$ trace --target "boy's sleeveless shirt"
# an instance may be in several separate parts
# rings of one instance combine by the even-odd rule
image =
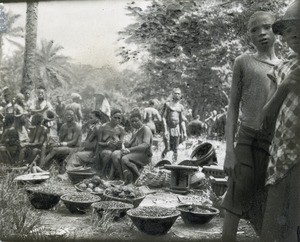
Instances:
[[[271,80],[267,75],[277,63],[274,64],[257,59],[253,55],[249,54],[244,54],[236,58],[235,63],[234,69],[236,73],[241,81],[241,88],[240,119],[242,125],[258,130],[260,129],[262,121],[262,110],[264,106],[269,99],[270,98],[271,90],[275,90],[277,84]]]

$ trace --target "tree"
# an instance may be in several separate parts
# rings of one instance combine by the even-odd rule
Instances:
[[[65,56],[58,53],[64,48],[57,44],[53,41],[41,40],[41,47],[37,49],[36,56],[37,80],[37,85],[42,85],[50,87],[52,90],[59,87],[66,88],[70,84],[73,77],[71,66],[69,63],[70,57]]]
[[[38,2],[27,2],[26,25],[25,30],[26,28],[25,42],[24,65],[23,67],[22,90],[26,89],[33,90],[36,79],[36,52],[37,34],[38,12]]]
[[[274,0],[261,1],[257,0],[243,0],[217,4],[209,0],[190,1],[186,0],[153,0],[144,10],[138,7],[132,2],[126,5],[130,15],[136,18],[136,22],[126,27],[120,34],[122,42],[127,43],[119,50],[124,61],[133,60],[138,60],[142,63],[141,70],[147,79],[143,84],[138,86],[136,91],[143,92],[150,97],[159,97],[164,96],[175,86],[180,87],[184,92],[188,105],[192,107],[194,112],[202,113],[223,107],[227,104],[227,99],[223,92],[229,93],[232,71],[232,64],[236,56],[247,49],[251,49],[246,34],[246,24],[249,17],[256,10],[270,10],[276,12],[282,11],[283,7],[286,6],[286,1]],[[128,45],[129,42],[136,45]]]
[[[20,26],[15,26],[16,21],[20,18],[21,15],[17,14],[13,14],[12,12],[6,12],[4,6],[0,4],[0,17],[1,21],[0,26],[0,65],[1,67],[2,55],[3,57],[2,49],[4,41],[5,40],[9,42],[11,44],[15,45],[19,47],[23,47],[14,39],[19,38],[23,38],[24,36],[24,29]]]

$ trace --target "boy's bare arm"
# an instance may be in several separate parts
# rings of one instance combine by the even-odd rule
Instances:
[[[235,176],[234,172],[234,168],[237,162],[234,151],[234,139],[238,120],[239,110],[242,92],[242,74],[240,65],[236,62],[234,65],[232,82],[230,96],[230,100],[228,110],[225,130],[226,136],[226,154],[224,164],[224,169],[227,173],[229,175],[233,177]]]

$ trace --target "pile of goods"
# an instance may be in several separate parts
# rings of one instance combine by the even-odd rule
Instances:
[[[141,197],[144,195],[142,191],[138,189],[138,188],[131,185],[128,185],[126,186],[110,187],[105,190],[105,195],[107,195],[113,197],[121,198],[126,199],[132,199]]]
[[[210,214],[212,213],[211,209],[208,209],[204,207],[193,205],[188,205],[190,206],[182,207],[181,209],[188,212],[198,213],[205,214]]]
[[[71,194],[65,194],[63,197],[63,199],[71,202],[80,203],[90,203],[94,202],[99,201],[99,197],[95,196],[91,194],[81,193],[73,193]]]
[[[79,191],[89,192],[90,193],[103,194],[104,190],[113,186],[114,186],[114,183],[112,182],[102,180],[99,176],[93,176],[92,178],[86,179],[75,185],[75,188]],[[116,180],[115,185],[117,182]]]
[[[174,214],[176,210],[175,209],[167,208],[163,208],[163,209],[160,207],[150,206],[152,207],[140,207],[137,209],[131,210],[131,212],[132,216],[147,217],[163,217],[170,216]]]

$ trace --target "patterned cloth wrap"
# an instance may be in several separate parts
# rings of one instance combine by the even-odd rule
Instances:
[[[267,179],[266,184],[275,184],[279,179],[283,178],[294,165],[299,161],[300,153],[300,144],[299,140],[300,134],[300,114],[299,97],[294,92],[290,92],[287,96],[282,105],[278,115],[276,123],[274,136],[270,150],[270,159],[267,172]],[[290,57],[285,61],[281,64],[275,67],[272,74],[269,75],[270,78],[276,79],[278,86],[290,73],[290,72],[298,68],[298,60],[296,55]]]

